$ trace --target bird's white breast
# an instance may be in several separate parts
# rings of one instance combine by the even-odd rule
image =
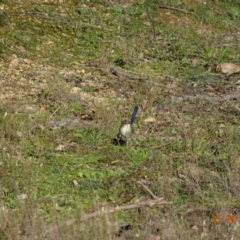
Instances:
[[[124,124],[122,127],[121,125],[120,132],[123,137],[128,138],[131,136],[131,124]]]

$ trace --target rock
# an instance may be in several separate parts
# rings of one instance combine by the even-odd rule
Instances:
[[[23,193],[24,194],[17,195],[17,197],[19,200],[23,200],[27,199],[28,195]]]
[[[29,113],[29,114],[33,113],[37,113],[38,111],[38,109],[34,106],[27,105],[23,105],[19,110],[19,112],[25,113]]]
[[[232,63],[220,63],[222,64],[218,64],[216,68],[216,70],[222,72],[220,73],[229,74],[235,73],[240,71],[240,66],[237,65]]]
[[[82,88],[74,87],[70,90],[70,94],[71,94],[75,95],[81,93],[82,90],[80,89]]]

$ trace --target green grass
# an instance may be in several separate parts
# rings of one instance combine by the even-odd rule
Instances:
[[[239,224],[239,139],[240,135],[239,120],[239,99],[219,101],[173,101],[174,97],[199,95],[220,97],[237,89],[238,75],[231,77],[228,81],[215,72],[216,65],[223,62],[232,62],[238,64],[240,59],[238,39],[239,23],[239,1],[207,1],[205,5],[193,0],[186,3],[179,1],[126,1],[126,6],[116,1],[69,1],[60,5],[54,1],[48,4],[22,3],[15,1],[0,1],[6,8],[0,15],[1,90],[0,95],[2,103],[0,107],[0,208],[1,214],[0,239],[78,239],[159,239],[238,239],[240,235]],[[156,195],[173,204],[137,208],[99,216],[88,220],[83,220],[86,214],[113,207],[135,204],[152,197],[139,183],[140,179]],[[120,123],[124,118],[130,118],[132,109],[137,103],[140,107],[133,136],[126,146],[114,145],[112,140],[116,137]],[[115,76],[109,73],[110,66],[120,66],[123,71],[134,76],[142,76],[140,80]],[[231,213],[237,218],[232,224],[224,219]],[[17,66],[9,67],[10,63],[16,56],[19,60]],[[156,122],[145,124],[144,119],[154,117]],[[45,232],[57,225],[58,229],[45,236]],[[213,214],[220,216],[220,222],[213,222]],[[70,93],[74,86],[80,89],[77,94]],[[164,4],[175,9],[158,7]],[[68,226],[69,219],[77,220]],[[29,106],[36,110],[29,111]],[[59,128],[53,128],[58,123]]]

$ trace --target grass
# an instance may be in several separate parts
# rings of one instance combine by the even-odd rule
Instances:
[[[239,25],[239,1],[218,1],[202,3],[198,1],[125,1],[121,3],[109,1],[72,1],[60,4],[54,1],[44,4],[31,1],[25,3],[15,0],[1,2],[5,9],[0,15],[1,88],[0,125],[0,191],[0,239],[238,239],[240,235],[239,224],[239,120],[238,99],[218,101],[174,101],[175,97],[203,95],[219,97],[237,90],[238,74],[227,81],[215,72],[216,65],[222,62],[240,63],[238,39]],[[106,215],[83,221],[83,217],[100,209],[128,205],[143,201],[151,197],[138,182],[140,179],[156,195],[173,204],[138,208]],[[134,125],[135,133],[127,146],[114,145],[112,140],[116,137],[121,120],[130,117],[132,109],[137,103],[141,109]],[[139,80],[115,76],[109,72],[112,66],[119,67],[126,73],[143,78]],[[143,121],[149,117],[154,117],[157,121],[147,124]],[[18,64],[10,66],[13,58],[18,58]],[[51,227],[58,225],[57,230],[46,233]],[[158,5],[166,5],[173,8],[163,8]],[[77,220],[68,225],[71,219]]]

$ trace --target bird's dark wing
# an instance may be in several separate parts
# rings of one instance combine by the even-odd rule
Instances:
[[[132,125],[136,117],[138,110],[138,106],[135,106],[134,110],[132,114],[131,120],[130,124],[131,123]]]

